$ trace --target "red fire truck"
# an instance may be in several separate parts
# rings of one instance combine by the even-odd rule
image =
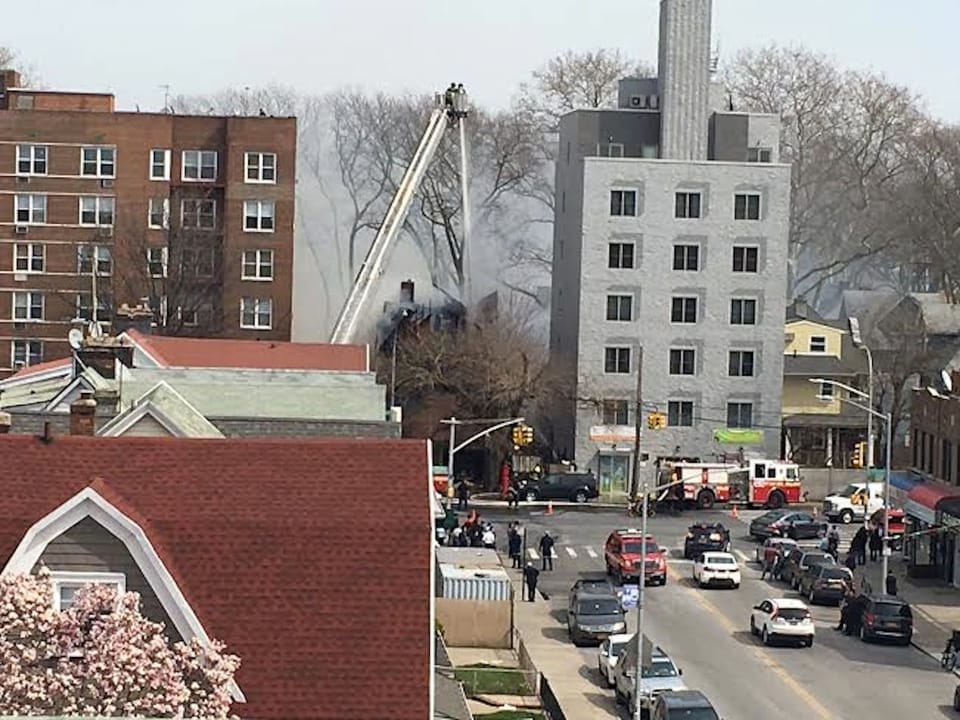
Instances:
[[[730,482],[732,486],[731,502],[748,506],[762,506],[770,508],[779,508],[791,503],[797,503],[802,500],[803,492],[797,464],[782,461],[763,459],[751,459],[741,468],[730,474]]]
[[[671,496],[679,498],[682,490],[682,497],[685,503],[694,503],[699,509],[711,509],[717,502],[726,503],[731,499],[731,490],[730,475],[740,468],[737,464],[688,462],[684,461],[669,464],[661,470],[661,486],[670,484],[674,486]]]

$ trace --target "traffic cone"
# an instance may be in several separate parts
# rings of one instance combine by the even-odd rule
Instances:
[[[545,514],[550,515],[554,514],[552,503],[552,500],[549,500]]]
[[[736,520],[739,519],[738,505],[733,505],[732,507],[731,514],[731,518]]]

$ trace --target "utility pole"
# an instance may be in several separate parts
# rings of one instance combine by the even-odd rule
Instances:
[[[637,493],[640,489],[639,476],[640,478],[640,441],[642,426],[642,381],[643,359],[643,348],[639,347],[637,353],[637,378],[635,402],[635,434],[633,452],[633,460],[631,484],[631,494],[632,498],[636,498]]]
[[[643,658],[644,650],[644,612],[647,545],[648,491],[647,482],[640,483],[640,441],[642,426],[642,388],[643,348],[639,347],[637,353],[637,379],[635,403],[635,432],[633,456],[633,471],[632,486],[634,499],[637,491],[642,492],[641,547],[641,570],[638,583],[637,663],[635,680],[634,701],[634,720],[641,720],[641,707]]]

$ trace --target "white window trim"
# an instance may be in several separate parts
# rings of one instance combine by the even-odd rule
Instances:
[[[216,182],[219,174],[219,152],[214,150],[191,149],[193,150],[183,150],[181,154],[181,181],[186,182],[209,183]],[[197,153],[197,166],[198,178],[188,178],[185,173],[186,167],[186,158],[189,153]],[[214,171],[212,178],[203,178],[198,176],[202,173],[203,164],[202,160],[204,154],[211,154],[215,157],[213,165]]]
[[[116,196],[86,195],[78,197],[78,224],[83,227],[111,227],[115,224],[116,218]],[[95,220],[92,224],[83,222],[84,200],[94,200],[94,208]],[[100,221],[101,217],[103,201],[112,201],[112,207],[110,213],[112,222],[108,223],[103,223]]]
[[[249,151],[244,153],[244,182],[247,184],[268,184],[275,185],[277,182],[277,154],[270,152]],[[263,156],[273,156],[273,179],[263,179]],[[257,173],[258,179],[249,179],[249,172],[252,167],[250,160],[253,156],[258,158]]]
[[[212,231],[216,230],[218,222],[217,213],[217,200],[210,198],[182,198],[180,205],[180,228],[185,229],[199,231]],[[210,203],[212,208],[213,222],[212,226],[204,226],[199,224],[199,218],[204,214],[199,211],[200,203]],[[188,226],[184,224],[185,211],[185,206],[187,202],[197,203],[197,212],[193,214],[198,222],[197,224]]]
[[[603,315],[606,322],[617,323],[631,323],[637,320],[637,307],[636,294],[633,292],[622,292],[612,291],[605,294],[605,302]],[[609,300],[612,297],[620,298],[625,297],[630,297],[630,320],[616,319],[606,318]],[[619,302],[617,308],[619,312]]]
[[[820,385],[818,396],[822,398],[829,398],[832,400],[835,398],[834,385],[829,382],[820,383]]]
[[[242,297],[240,300],[240,329],[263,330],[272,330],[273,326],[273,309],[272,298]],[[257,304],[264,302],[270,302],[270,319],[268,325],[262,325],[256,324],[259,313],[255,310],[253,314],[254,318],[254,324],[244,324],[244,300],[250,300]]]
[[[148,213],[147,224],[149,229],[169,229],[170,213],[170,199],[165,197],[163,198],[148,198]],[[163,220],[161,225],[156,225],[152,223],[153,211],[152,204],[154,200],[162,200],[163,210]]]
[[[149,278],[160,279],[168,277],[168,265],[169,259],[168,252],[168,248],[164,246],[165,247],[148,247],[145,253],[145,257],[147,265],[147,273]],[[161,261],[163,269],[162,274],[153,274],[150,269],[152,260],[151,261],[150,253],[154,250],[161,250]]]
[[[613,376],[629,376],[632,372],[633,361],[634,357],[632,352],[633,348],[628,345],[603,345],[603,355],[602,359],[603,365],[603,374]],[[608,371],[606,368],[606,354],[607,350],[628,350],[628,368],[626,372],[612,371]]]
[[[274,233],[277,224],[276,217],[276,202],[273,200],[245,200],[242,205],[243,211],[243,231],[249,233]],[[257,221],[257,228],[248,228],[246,221],[248,217],[256,217]],[[265,217],[271,217],[273,226],[270,228],[262,228],[262,222]],[[272,205],[272,213],[268,215],[262,214],[262,205],[267,204]],[[256,205],[256,214],[248,214],[248,205]]]
[[[16,274],[41,274],[45,273],[46,263],[45,253],[46,247],[43,243],[22,242],[24,243],[14,243],[13,248],[13,272]],[[17,250],[23,247],[27,247],[27,253],[26,258],[28,267],[25,269],[20,269],[16,266],[19,259]],[[36,270],[32,269],[32,261],[36,258],[32,252],[35,247],[40,247],[40,257],[41,270]]]
[[[96,272],[97,277],[111,277],[114,265],[112,252],[108,246],[102,245],[84,244],[77,247],[77,273],[84,276],[91,275]],[[106,257],[109,261],[109,272],[104,272],[100,270],[101,254],[102,251],[106,253]],[[88,258],[91,263],[91,269],[85,272],[82,267],[85,258],[84,253],[85,248],[92,251]]]
[[[43,341],[30,338],[15,338],[11,340],[11,357],[10,368],[17,368],[16,351],[16,347],[18,343],[27,343],[25,344],[35,343],[40,346],[40,362],[43,362]],[[29,362],[29,351],[25,354],[27,359],[24,363],[23,367],[29,367],[33,366]]]
[[[11,299],[12,311],[12,319],[17,322],[38,322],[45,320],[45,297],[43,293],[31,291],[14,291]],[[16,317],[17,308],[17,304],[16,300],[18,295],[23,295],[27,296],[27,302],[26,306],[27,316],[23,318]],[[34,295],[40,296],[40,306],[41,310],[39,318],[34,318],[30,316],[30,310],[33,306],[32,299]]]
[[[104,585],[112,585],[116,587],[118,594],[126,593],[126,578],[123,573],[97,572],[50,571],[50,577],[53,588],[53,606],[56,611],[62,611],[60,590],[65,585],[69,586]]]
[[[49,169],[49,150],[48,146],[38,143],[17,143],[16,148],[15,175],[22,177],[35,176],[40,177],[47,176]],[[46,152],[45,163],[47,170],[41,173],[35,170],[36,158],[35,149],[39,147],[44,148]],[[27,173],[20,170],[20,162],[25,159],[29,159],[30,165],[30,169]],[[31,150],[29,158],[25,158],[20,152],[22,147],[29,147]]]
[[[274,260],[275,256],[273,250],[267,249],[253,249],[251,250],[244,250],[241,255],[241,280],[247,281],[268,282],[273,282],[275,273],[275,264]],[[255,265],[258,274],[253,276],[246,274],[246,257],[247,253],[256,253],[256,259]],[[259,273],[261,265],[261,254],[269,252],[270,260],[269,266],[271,275],[268,277],[260,276]]]
[[[670,346],[668,349],[668,362],[667,375],[671,377],[695,377],[697,374],[697,347]],[[693,353],[693,373],[672,373],[672,356],[674,352],[689,352]],[[681,361],[681,369],[683,364]]]
[[[828,351],[828,341],[826,336],[821,335],[813,336],[812,335],[809,337],[808,348],[808,353],[818,355],[826,354]],[[823,339],[823,350],[813,350],[813,339]]]
[[[732,297],[730,301],[730,313],[732,316],[733,306],[734,302],[741,302],[741,322],[737,323],[730,322],[730,326],[743,327],[753,327],[759,325],[761,320],[760,315],[760,306],[759,299],[755,297]],[[744,314],[744,303],[749,303],[753,302],[753,323],[747,323],[743,322]]]
[[[171,156],[171,149],[154,148],[150,150],[149,158],[148,176],[151,181],[170,181]],[[154,162],[154,153],[164,153],[163,166],[163,174],[159,176],[153,174]]]
[[[738,222],[758,222],[763,220],[763,202],[762,193],[754,191],[746,191],[742,192],[736,192],[734,198],[734,220]],[[745,209],[746,214],[749,215],[749,198],[753,197],[757,198],[758,215],[757,218],[743,217],[745,218],[736,218],[736,198],[742,196],[747,198]]]
[[[82,145],[80,150],[79,177],[83,178],[110,179],[115,179],[116,175],[118,155],[116,146],[110,145]],[[84,159],[84,150],[95,149],[97,152],[96,166],[97,172],[93,175],[87,175],[83,173]],[[103,174],[102,167],[103,161],[101,155],[104,149],[113,151],[113,172],[110,174]]]
[[[123,542],[180,635],[185,638],[196,637],[202,646],[210,647],[210,638],[173,577],[163,563],[147,535],[140,526],[107,501],[91,487],[87,487],[33,525],[26,533],[2,571],[2,575],[29,573],[39,560],[49,542],[88,516]],[[234,680],[230,686],[231,697],[236,702],[247,702],[245,697]]]
[[[48,206],[48,196],[44,193],[16,193],[14,196],[13,220],[15,225],[46,225]],[[24,197],[30,198],[28,209],[29,215],[29,220],[18,220],[19,206],[19,198]],[[34,218],[36,210],[42,205],[44,218],[43,221],[38,221]],[[37,204],[33,203],[35,198],[43,198],[42,203]]]
[[[634,196],[634,213],[630,215],[624,213],[616,214],[609,213],[610,199],[608,195],[608,214],[610,218],[635,218],[639,217],[639,193],[636,187],[627,187],[615,186],[610,188],[610,193],[618,192],[623,193],[632,193]],[[623,210],[625,205],[625,200],[621,204],[621,210]]]

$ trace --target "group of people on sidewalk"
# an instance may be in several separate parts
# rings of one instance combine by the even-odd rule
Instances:
[[[513,569],[521,569],[523,576],[523,587],[528,602],[535,602],[536,590],[540,571],[553,571],[553,549],[556,542],[549,531],[545,531],[538,542],[538,547],[542,560],[541,570],[537,569],[531,561],[524,563],[523,554],[525,531],[519,522],[511,522],[508,528],[508,553],[511,559]]]
[[[496,550],[496,534],[492,524],[482,520],[478,512],[471,511],[461,526],[456,510],[447,506],[443,524],[443,542],[449,546],[458,547],[468,547],[492,549]]]

